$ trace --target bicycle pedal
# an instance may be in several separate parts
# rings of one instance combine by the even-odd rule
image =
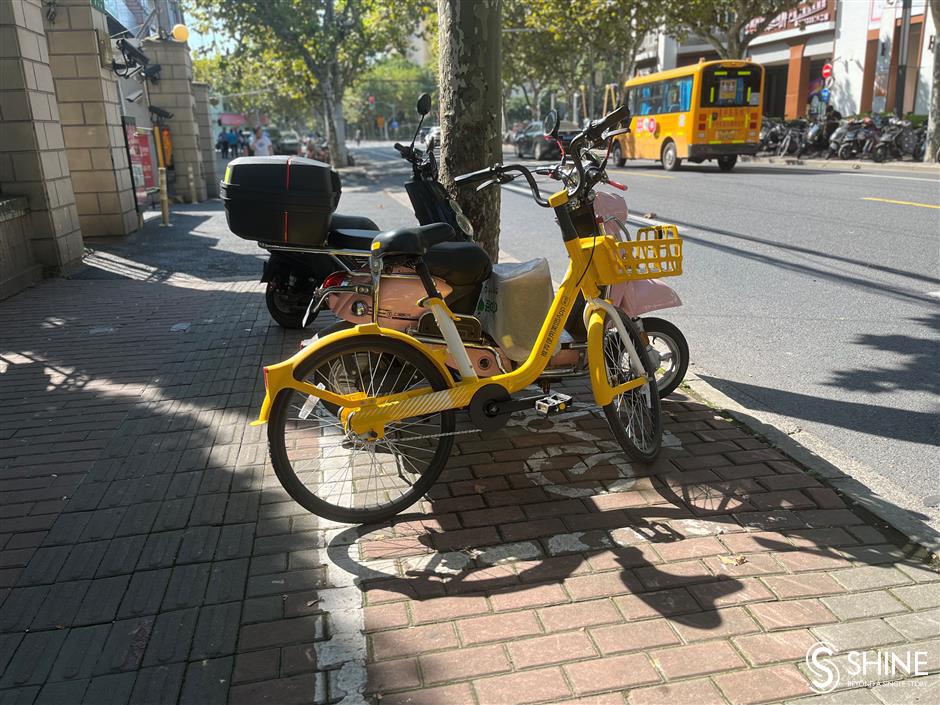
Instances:
[[[572,397],[568,395],[559,393],[555,393],[539,399],[535,403],[535,411],[546,416],[556,413],[559,413],[570,409],[572,405]]]

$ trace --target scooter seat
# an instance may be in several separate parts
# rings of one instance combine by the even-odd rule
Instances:
[[[433,223],[426,225],[402,228],[376,234],[370,249],[374,254],[380,256],[424,256],[434,245],[453,240],[455,236],[454,228],[446,223]]]
[[[490,258],[482,248],[472,242],[462,241],[444,242],[433,245],[425,254],[424,258],[432,274],[455,286],[469,286],[481,283],[490,276],[492,265]],[[329,231],[328,244],[333,247],[352,250],[369,251],[376,235],[375,231],[344,228]]]

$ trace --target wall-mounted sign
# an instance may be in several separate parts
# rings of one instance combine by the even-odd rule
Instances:
[[[761,33],[768,34],[776,32],[804,28],[812,25],[831,22],[835,20],[836,12],[836,0],[808,0],[791,10],[782,12],[773,19]],[[758,18],[750,22],[745,29],[746,33],[751,34],[756,32],[763,18]]]

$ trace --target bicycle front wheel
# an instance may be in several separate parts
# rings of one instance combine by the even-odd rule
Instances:
[[[268,425],[269,455],[280,482],[293,499],[311,512],[328,519],[348,523],[380,522],[410,507],[425,494],[445,466],[452,448],[456,413],[451,410],[386,424],[384,437],[370,442],[345,429],[336,407],[292,389],[284,389],[274,399]],[[339,395],[362,393],[370,398],[416,389],[441,390],[448,386],[443,376],[431,360],[408,344],[378,336],[355,336],[324,347],[297,366],[296,377]]]
[[[624,451],[633,459],[642,462],[652,462],[659,455],[662,439],[662,424],[660,403],[655,374],[656,370],[641,339],[637,327],[624,311],[619,313],[627,329],[631,342],[646,371],[647,382],[616,397],[603,409],[611,429]],[[629,354],[612,320],[606,316],[603,344],[605,366],[609,384],[615,387],[638,377],[631,367]]]

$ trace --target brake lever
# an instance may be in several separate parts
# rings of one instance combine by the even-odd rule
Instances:
[[[481,183],[481,184],[476,187],[475,191],[478,192],[490,186],[497,184],[498,182],[496,178],[493,178]]]

